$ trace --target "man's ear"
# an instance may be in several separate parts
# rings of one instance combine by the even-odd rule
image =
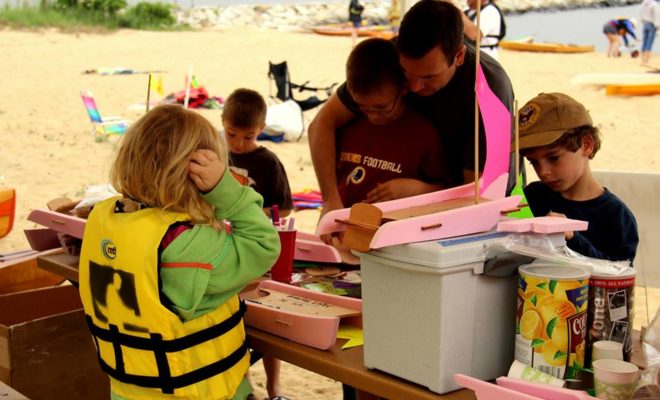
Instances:
[[[461,48],[457,53],[455,57],[455,63],[457,67],[462,65],[464,63],[465,57],[466,47],[464,43]]]

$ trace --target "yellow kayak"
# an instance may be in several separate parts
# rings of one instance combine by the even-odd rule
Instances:
[[[579,53],[594,52],[594,45],[580,45],[544,42],[519,41],[515,41],[501,41],[499,44],[500,48],[510,50],[519,51],[540,52],[563,53]]]
[[[341,24],[332,24],[316,26],[312,28],[312,31],[318,34],[336,36],[350,36],[352,33],[352,24],[343,23]],[[390,25],[366,25],[358,28],[358,36],[362,36],[379,37],[388,39],[393,36]]]
[[[660,94],[660,84],[640,84],[636,85],[606,85],[606,95],[619,95],[640,96],[655,95]]]

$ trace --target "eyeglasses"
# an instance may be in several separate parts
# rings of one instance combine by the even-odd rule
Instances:
[[[369,114],[386,115],[391,113],[394,109],[398,101],[402,91],[402,88],[399,88],[393,100],[388,104],[378,105],[370,107],[364,107],[358,104],[358,109],[365,114]]]

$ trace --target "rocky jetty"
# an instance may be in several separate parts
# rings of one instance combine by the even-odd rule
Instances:
[[[347,8],[348,2],[333,2],[329,3],[318,2],[302,4],[246,5],[224,6],[202,6],[186,9],[180,8],[175,11],[178,22],[196,28],[220,28],[230,26],[252,26],[269,29],[288,30],[302,29],[317,25],[345,22],[347,18]],[[641,0],[498,0],[498,4],[505,13],[522,13],[533,10],[559,10],[594,7],[620,6],[637,3]],[[387,23],[387,10],[390,4],[390,0],[362,0],[361,3],[365,5],[364,17],[372,24],[382,24]],[[464,0],[458,4],[465,4]]]

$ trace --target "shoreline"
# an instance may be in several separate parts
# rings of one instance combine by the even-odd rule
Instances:
[[[232,26],[256,27],[280,30],[304,29],[311,26],[346,22],[346,5],[344,1],[326,2],[263,4],[210,5],[201,5],[190,8],[182,8],[179,4],[174,11],[177,22],[188,25],[194,28],[222,28]],[[530,12],[552,13],[556,12],[583,9],[596,9],[637,5],[640,0],[498,0],[497,3],[505,15],[521,15]],[[361,2],[365,7],[364,17],[370,25],[388,25],[387,13],[391,1],[385,0],[365,0]],[[466,6],[465,0],[452,0],[461,8]]]

